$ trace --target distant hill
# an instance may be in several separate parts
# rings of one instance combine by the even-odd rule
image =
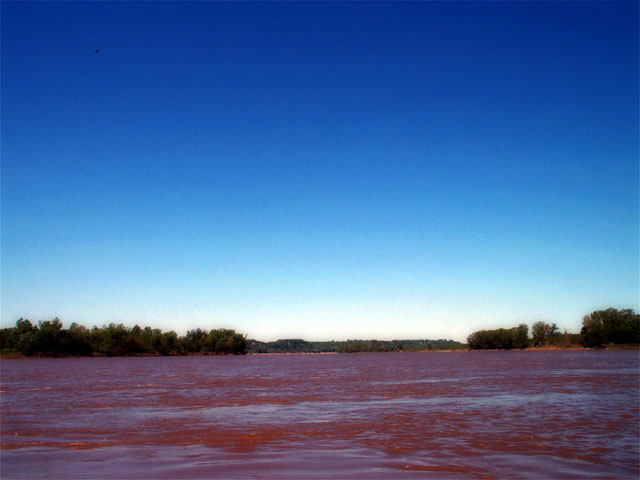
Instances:
[[[432,340],[394,340],[390,341],[382,340],[357,340],[335,341],[308,341],[300,339],[282,339],[272,342],[266,342],[250,339],[248,343],[248,353],[344,353],[367,352],[414,351],[442,350],[447,349],[466,349],[467,345],[456,341],[444,339]]]

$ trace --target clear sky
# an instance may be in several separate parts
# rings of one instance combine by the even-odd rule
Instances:
[[[190,328],[232,327],[256,339],[445,338],[464,340],[471,331],[545,320],[578,332],[583,315],[602,307],[639,308],[639,272],[638,3],[245,3],[2,3],[1,74],[2,112],[2,326],[12,326],[21,315],[34,321],[60,316],[65,325],[141,324],[184,333]]]

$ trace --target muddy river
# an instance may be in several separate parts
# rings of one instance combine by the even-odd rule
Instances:
[[[281,355],[267,356],[27,359],[1,360],[1,424],[0,478],[482,478],[637,478],[640,474],[640,357],[638,351],[524,351],[516,352],[385,353],[325,355]]]

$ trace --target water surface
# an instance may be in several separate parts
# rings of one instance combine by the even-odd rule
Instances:
[[[240,357],[170,357],[31,359],[1,360],[1,478],[279,478],[284,477],[329,478],[636,478],[640,475],[639,356],[637,351],[521,351],[515,352],[388,353],[327,355],[259,355]]]

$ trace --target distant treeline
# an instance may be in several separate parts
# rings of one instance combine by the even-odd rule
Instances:
[[[581,333],[560,333],[556,325],[540,321],[533,324],[530,338],[527,324],[521,324],[514,328],[477,331],[468,336],[467,345],[451,340],[385,340],[307,341],[300,339],[288,339],[271,342],[247,340],[246,336],[229,329],[216,329],[208,331],[199,329],[189,330],[185,336],[178,336],[175,331],[164,332],[156,328],[136,326],[129,328],[120,323],[90,329],[74,323],[66,330],[59,319],[41,321],[36,325],[22,318],[17,321],[15,327],[0,329],[0,353],[20,353],[26,356],[85,356],[104,355],[109,356],[154,355],[222,354],[271,353],[336,353],[381,352],[479,349],[519,349],[535,346],[548,346],[567,347],[571,346],[598,347],[623,344],[640,344],[640,316],[630,309],[618,310],[611,308],[592,312],[583,318]]]
[[[84,356],[103,355],[110,356],[149,355],[223,354],[247,354],[247,341],[245,336],[228,329],[220,329],[205,331],[199,329],[187,331],[186,336],[180,337],[173,331],[166,332],[148,327],[142,328],[136,325],[130,329],[121,324],[110,324],[101,328],[97,327],[90,329],[75,323],[65,330],[61,321],[57,318],[51,321],[41,321],[35,326],[28,320],[20,318],[15,327],[0,329],[0,349],[4,352],[19,352],[26,356]]]
[[[390,341],[374,340],[319,341],[307,341],[300,339],[284,339],[271,342],[262,342],[255,340],[249,340],[248,349],[249,353],[341,353],[374,352],[415,351],[420,351],[446,349],[466,349],[466,345],[456,341],[443,339],[435,340],[394,340]]]
[[[579,334],[564,332],[560,333],[556,325],[540,321],[532,325],[531,339],[529,338],[527,325],[521,324],[517,327],[508,329],[482,330],[472,333],[467,340],[469,349],[519,349],[531,346],[549,346],[566,347],[574,345],[588,347],[601,347],[606,345],[627,344],[640,344],[640,316],[630,309],[618,310],[610,308],[605,310],[595,311],[583,318],[582,328]]]

